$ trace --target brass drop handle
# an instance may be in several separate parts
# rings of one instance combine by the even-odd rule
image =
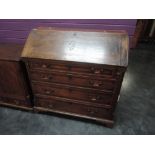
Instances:
[[[73,78],[72,74],[67,74],[68,78],[71,80]]]
[[[51,80],[52,78],[52,76],[43,76],[42,79],[45,80]]]
[[[87,111],[92,114],[95,112],[90,109],[87,110]]]
[[[98,69],[93,68],[95,67],[91,67],[91,71],[96,74],[100,74],[102,72]]]
[[[95,87],[99,87],[100,85],[100,84],[96,82],[92,85]]]
[[[97,96],[93,96],[93,98],[91,95],[91,101],[96,101],[100,99],[101,98],[98,94]]]
[[[45,94],[49,95],[55,92],[53,91],[55,90],[48,91],[50,90],[45,90]]]
[[[42,67],[43,68],[47,68],[47,65],[43,64]]]
[[[91,99],[92,101],[96,101],[98,99],[96,97],[92,97]]]
[[[118,75],[118,76],[122,74],[118,71],[118,72],[115,73]]]
[[[94,114],[98,112],[91,109],[86,110],[91,114]]]
[[[99,70],[95,70],[94,73],[97,74],[101,73],[101,71]]]
[[[102,83],[98,81],[91,81],[89,82],[92,86],[93,84],[93,87],[99,87]]]
[[[45,68],[52,68],[52,65],[48,65],[44,64],[40,67]]]
[[[52,104],[47,105],[50,107],[48,108],[54,108],[54,105]]]

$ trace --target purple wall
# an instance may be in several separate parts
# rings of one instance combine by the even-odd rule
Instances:
[[[130,38],[131,39],[134,34],[135,29],[137,20],[135,19],[120,19],[116,20],[109,19],[111,20],[105,19],[45,19],[47,20],[42,19],[36,20],[37,19],[29,20],[31,19],[26,20],[22,19],[21,20],[13,19],[0,19],[0,42],[13,42],[24,43],[31,29],[41,26],[45,26],[64,27],[85,28],[99,29],[110,30],[125,30],[127,31]]]

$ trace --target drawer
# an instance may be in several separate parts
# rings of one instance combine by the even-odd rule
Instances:
[[[100,78],[95,78],[86,76],[82,76],[69,73],[67,74],[59,72],[56,73],[54,72],[47,73],[41,72],[32,71],[30,75],[31,75],[31,79],[35,81],[41,81],[45,82],[65,84],[69,85],[85,87],[92,88],[107,90],[112,91],[114,90],[116,84],[116,80],[112,80]]]
[[[85,74],[91,74],[99,76],[112,77],[119,76],[121,73],[117,67],[108,66],[98,65],[96,64],[94,65],[82,63],[72,63],[66,64],[61,62],[57,63],[39,62],[29,62],[29,65],[30,69],[36,69],[44,71],[60,71],[76,73]]]
[[[112,118],[112,111],[111,109],[99,108],[91,106],[84,105],[78,104],[72,102],[58,101],[60,100],[50,99],[36,98],[35,106],[38,107],[40,107],[48,109],[56,112],[60,111],[61,112],[75,114],[88,116],[90,117],[105,118],[105,117],[109,119]]]
[[[98,91],[95,89],[86,89],[77,87],[65,86],[66,85],[50,84],[49,86],[49,84],[33,82],[32,84],[35,95],[36,94],[51,96],[63,97],[65,98],[79,100],[86,101],[94,103],[109,105],[111,104],[113,94],[109,92]]]

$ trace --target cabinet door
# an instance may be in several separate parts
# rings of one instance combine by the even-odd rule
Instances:
[[[5,97],[16,98],[20,99],[24,99],[26,96],[26,90],[23,79],[23,75],[21,71],[21,67],[19,63],[20,62],[16,62],[0,61],[0,96]]]

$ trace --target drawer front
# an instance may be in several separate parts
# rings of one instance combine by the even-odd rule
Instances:
[[[80,76],[72,74],[68,74],[56,73],[50,73],[36,72],[32,71],[31,74],[31,79],[35,81],[40,81],[54,83],[66,84],[69,85],[85,87],[94,88],[98,89],[109,90],[113,91],[115,87],[116,83],[116,80],[101,79],[101,78],[99,79],[86,76]]]
[[[116,75],[120,75],[120,71],[115,68],[117,67],[109,67],[111,66],[106,67],[102,65],[97,65],[79,64],[81,63],[77,64],[73,64],[75,63],[69,64],[62,64],[62,62],[59,62],[59,64],[54,63],[50,63],[44,62],[46,63],[40,62],[29,62],[29,65],[30,69],[37,69],[45,71],[45,70],[48,71],[53,71],[57,70],[61,71],[77,73],[90,74],[101,76],[110,77],[115,77]]]
[[[49,85],[45,84],[41,84],[36,82],[31,85],[33,85],[33,89],[35,94],[45,95],[52,96],[63,97],[65,98],[79,100],[97,103],[104,104],[108,105],[111,104],[112,98],[112,93],[102,92],[101,91],[97,92],[96,90],[86,89],[73,87],[69,87],[65,86],[52,84]]]
[[[37,98],[35,104],[36,107],[40,107],[50,109],[54,111],[54,110],[56,111],[72,113],[84,115],[92,117],[102,118],[105,117],[110,119],[112,116],[112,111],[111,109],[99,108],[91,106],[82,105],[80,104],[76,104],[72,102],[69,102],[61,101],[53,99],[49,99]]]

